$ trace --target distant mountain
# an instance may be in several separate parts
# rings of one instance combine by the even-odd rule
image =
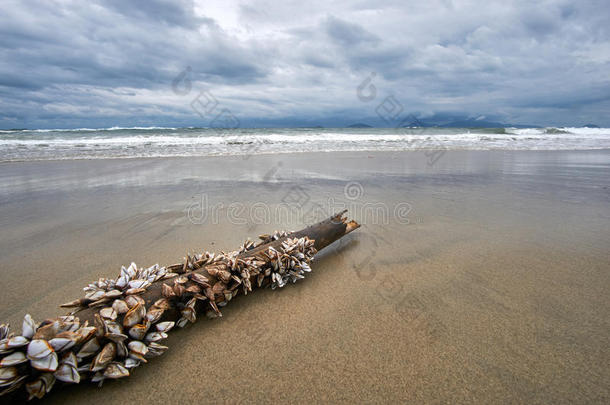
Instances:
[[[432,122],[428,121],[426,122],[417,120],[410,123],[403,127],[433,127],[456,128],[501,128],[513,126],[497,122],[478,120],[463,119],[449,122]]]
[[[509,125],[497,122],[481,120],[471,119],[464,119],[455,121],[442,125],[443,127],[464,128],[503,128],[512,125]]]
[[[361,123],[355,123],[357,124],[352,124],[347,126],[347,128],[371,128],[373,127],[367,124]]]
[[[492,121],[488,121],[483,119],[477,119],[462,117],[456,117],[434,116],[428,118],[424,121],[416,119],[403,127],[433,127],[456,128],[505,128],[509,127],[522,128],[537,128],[538,126],[534,125],[530,125],[506,123]]]
[[[414,128],[433,127],[438,126],[437,124],[429,123],[417,120],[415,120],[410,123],[402,126],[404,128]]]

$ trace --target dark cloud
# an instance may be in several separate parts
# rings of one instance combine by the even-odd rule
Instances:
[[[44,127],[136,125],[203,125],[207,123],[190,108],[191,101],[201,90],[207,90],[246,125],[344,122],[374,115],[375,104],[392,93],[408,111],[425,117],[440,113],[485,115],[507,120],[545,125],[575,125],[593,121],[608,126],[610,51],[610,12],[603,1],[582,1],[548,0],[540,2],[521,1],[497,3],[442,0],[427,2],[340,0],[331,4],[316,0],[310,2],[257,0],[245,2],[183,0],[91,1],[6,0],[0,14],[0,127]],[[380,99],[365,104],[354,95],[358,84],[373,72]],[[173,91],[172,82],[182,72],[191,86],[188,94]]]
[[[120,0],[108,0],[103,4],[117,13],[129,19],[144,20],[148,20],[155,24],[164,24],[182,27],[187,27],[197,29],[200,24],[209,24],[214,22],[211,19],[195,15],[195,4],[193,0],[132,0],[128,1]]]
[[[360,26],[356,24],[343,21],[335,17],[331,16],[327,18],[324,24],[326,30],[329,36],[344,46],[348,47],[368,43],[372,46],[379,42],[378,38]]]

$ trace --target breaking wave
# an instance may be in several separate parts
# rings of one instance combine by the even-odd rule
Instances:
[[[399,150],[428,149],[469,149],[476,150],[495,149],[518,150],[603,149],[610,148],[610,128],[604,128],[386,128],[340,128],[330,129],[310,128],[234,129],[143,127],[113,127],[96,129],[86,128],[74,129],[0,130],[0,161],[78,159],[184,156],[239,155],[262,153],[348,151]]]

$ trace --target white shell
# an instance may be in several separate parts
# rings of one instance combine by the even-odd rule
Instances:
[[[133,261],[128,268],[126,270],[127,274],[131,277],[129,278],[134,278],[137,274],[137,266]]]
[[[69,331],[74,332],[79,329],[80,323],[77,321],[71,321],[73,322],[69,322],[65,325],[63,326],[68,326],[63,328],[62,327],[62,331],[66,331],[65,330]]]
[[[150,284],[151,283],[147,280],[143,280],[139,279],[141,280],[133,280],[128,283],[129,287],[132,288],[145,288],[149,286]]]
[[[44,358],[39,359],[31,360],[31,366],[42,371],[47,371],[52,372],[56,370],[58,366],[58,361],[56,352],[52,352]]]
[[[148,347],[149,349],[147,357],[153,357],[158,356],[164,353],[168,348],[167,346],[164,346],[155,342],[151,342]]]
[[[110,298],[112,299],[117,298],[122,296],[122,292],[118,290],[114,289],[106,292],[104,296],[106,298]]]
[[[89,327],[83,327],[79,329],[75,332],[79,337],[78,341],[81,343],[88,340],[89,339],[96,333],[96,328],[92,326],[87,326]]]
[[[27,361],[27,359],[24,353],[19,351],[6,356],[1,360],[0,361],[0,367],[3,367],[2,368],[11,366],[23,363],[23,362]]]
[[[164,310],[153,306],[153,307],[149,308],[145,316],[147,321],[150,323],[154,323],[158,321],[160,319],[164,312]]]
[[[22,336],[16,336],[11,338],[3,340],[0,344],[0,350],[12,349],[15,348],[27,345],[29,343],[29,339],[26,338]]]
[[[96,301],[104,297],[105,293],[106,292],[102,290],[99,290],[85,294],[85,298],[86,298],[92,301]]]
[[[143,318],[146,314],[146,310],[142,304],[138,303],[132,308],[130,310],[125,316],[123,320],[123,326],[129,328],[139,323]]]
[[[31,339],[34,334],[35,334],[36,330],[36,325],[30,314],[26,314],[23,321],[22,330],[22,335],[26,338]]]
[[[138,367],[140,365],[140,361],[130,357],[128,358],[127,358],[125,362],[125,366],[127,369],[132,368]]]
[[[64,356],[61,361],[60,364],[67,364],[77,368],[78,365],[78,361],[76,356],[73,352],[69,352],[64,355]]]
[[[91,366],[91,371],[99,371],[104,369],[113,359],[116,355],[116,344],[112,342],[108,342],[96,356],[93,360]]]
[[[9,326],[6,324],[1,324],[0,327],[0,339],[4,340],[9,333]]]
[[[8,367],[4,368],[0,368],[0,380],[3,381],[12,379],[18,376],[17,369],[16,367]]]
[[[122,289],[128,284],[129,280],[128,276],[126,275],[121,275],[117,280],[115,286]]]
[[[106,378],[116,379],[125,377],[129,376],[129,371],[122,364],[118,363],[110,363],[106,368],[103,375]]]
[[[108,334],[122,334],[123,330],[119,324],[115,322],[111,321],[105,321],[105,323],[106,329]]]
[[[35,339],[30,342],[27,349],[27,357],[32,360],[41,359],[45,358],[55,350],[52,347],[46,340],[40,339]]]
[[[141,324],[137,324],[129,330],[129,336],[137,340],[142,340],[145,336],[147,332],[148,328],[145,326]]]
[[[163,322],[156,324],[156,327],[159,332],[167,332],[173,328],[175,324],[175,322],[169,321],[165,322]]]
[[[194,309],[193,308],[186,306],[181,312],[182,317],[187,319],[192,323],[194,323],[196,320],[196,313]]]
[[[151,342],[156,342],[163,339],[167,338],[167,334],[163,332],[155,332],[147,334],[145,340]]]
[[[85,358],[97,353],[100,348],[100,346],[97,340],[98,339],[93,338],[85,343],[82,347],[77,354],[77,357],[81,358]]]
[[[111,307],[106,307],[102,309],[99,311],[101,317],[107,319],[114,320],[117,318],[117,314],[116,310]]]
[[[64,363],[55,371],[54,375],[57,380],[68,383],[80,383],[80,375],[78,371],[74,366]]]
[[[137,354],[144,355],[148,352],[148,347],[143,342],[139,341],[131,341],[128,345],[129,350]]]
[[[69,349],[70,348],[76,343],[74,340],[67,338],[54,338],[49,341],[49,343],[56,352],[57,352]]]
[[[129,307],[125,301],[117,299],[113,302],[112,307],[116,312],[117,314],[121,314],[125,313],[129,311]]]

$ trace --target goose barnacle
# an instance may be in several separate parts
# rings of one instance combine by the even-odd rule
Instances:
[[[91,364],[90,371],[95,372],[103,369],[113,360],[116,355],[116,344],[113,342],[108,342],[103,348],[96,356]]]
[[[24,353],[20,351],[18,351],[4,357],[0,362],[0,367],[3,368],[17,365],[27,361],[27,359]]]
[[[103,374],[105,378],[115,379],[122,378],[129,376],[129,371],[121,363],[115,362],[111,362],[106,368]]]
[[[26,338],[31,339],[35,333],[36,331],[36,325],[30,314],[26,314],[23,321],[22,330],[22,336]]]

